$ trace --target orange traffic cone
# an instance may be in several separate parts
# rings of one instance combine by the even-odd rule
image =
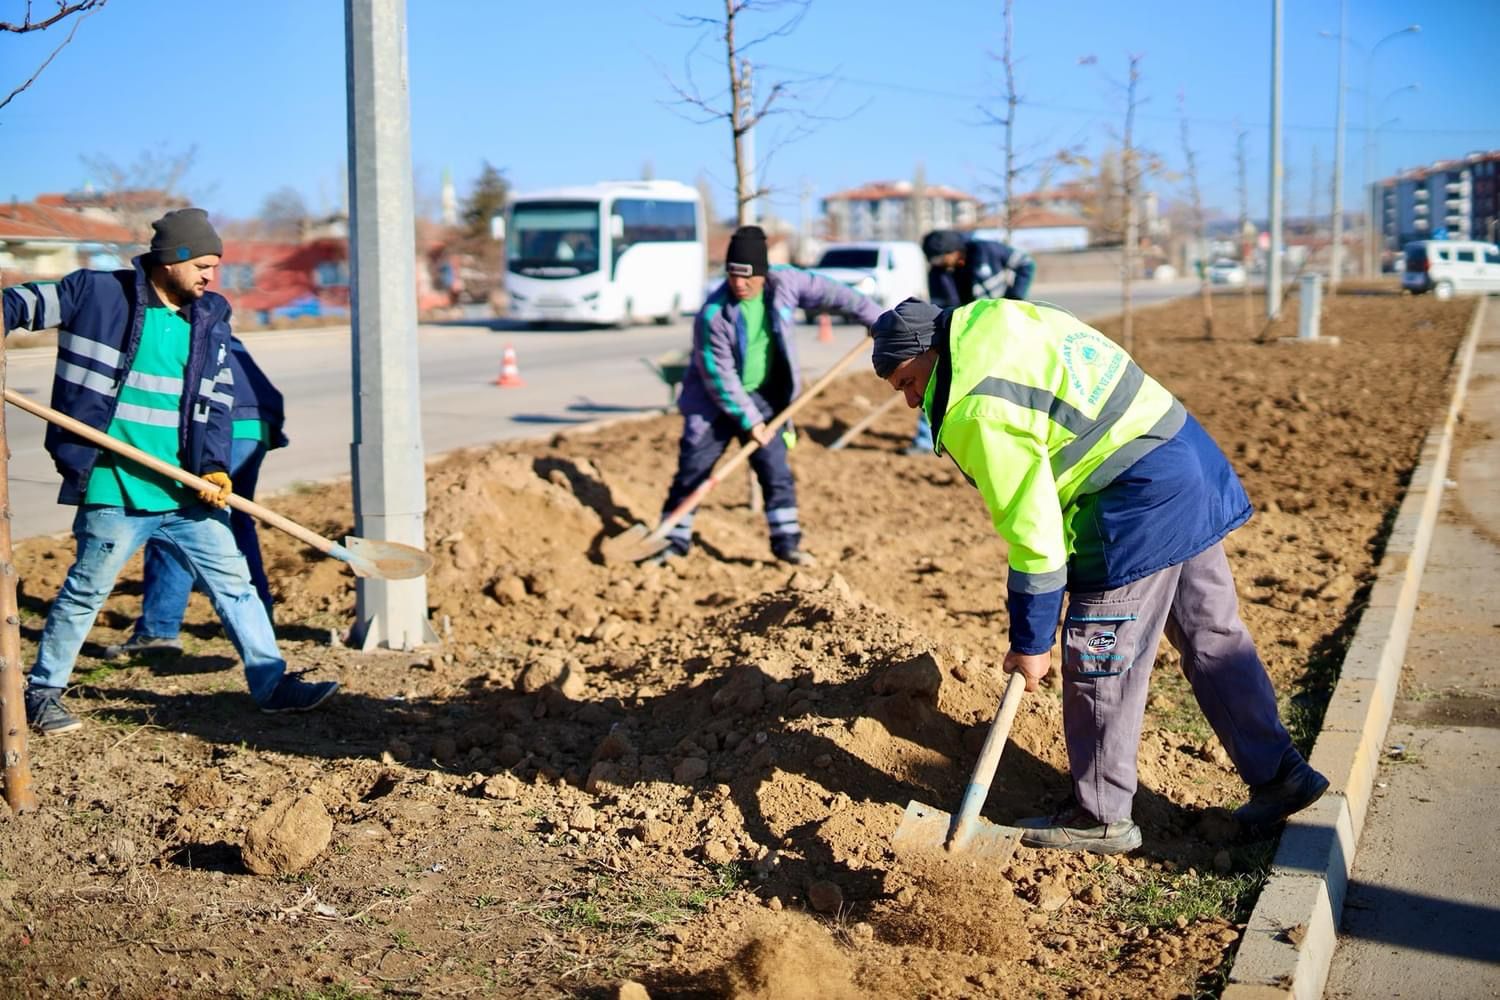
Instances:
[[[818,324],[818,341],[822,343],[829,343],[834,340],[831,317],[828,313],[823,313],[819,315]]]
[[[501,372],[498,377],[494,380],[493,384],[500,387],[521,387],[525,384],[520,375],[516,353],[512,347],[508,345],[504,349]]]

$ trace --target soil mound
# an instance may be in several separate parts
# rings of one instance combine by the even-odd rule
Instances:
[[[766,921],[736,957],[728,971],[729,995],[733,1000],[858,1000],[865,995],[854,988],[852,962],[835,944],[825,929],[813,920],[787,914],[777,922]]]

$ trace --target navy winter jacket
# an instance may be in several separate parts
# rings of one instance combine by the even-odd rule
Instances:
[[[771,419],[775,413],[762,413],[739,377],[748,340],[738,302],[730,296],[726,281],[712,293],[695,319],[691,365],[684,379],[678,405],[683,415],[713,419],[722,413],[734,418],[744,431]],[[882,312],[874,301],[843,284],[793,267],[772,266],[765,282],[764,301],[775,352],[772,369],[786,375],[777,382],[787,388],[787,398],[772,401],[779,411],[800,394],[800,376],[792,330],[796,308],[838,311],[869,327]]]
[[[286,446],[289,441],[283,430],[285,419],[283,397],[256,363],[244,345],[237,337],[231,336],[229,361],[234,377],[234,403],[231,414],[232,420],[260,420],[266,423],[268,431],[268,450]]]
[[[152,300],[143,257],[135,258],[132,270],[107,271],[77,270],[58,282],[39,282],[3,289],[5,329],[60,330],[51,398],[51,407],[100,431],[106,432],[115,414],[118,390],[130,372],[139,345],[147,306]],[[188,311],[191,332],[179,420],[179,465],[199,476],[228,470],[234,399],[234,375],[230,365],[230,305],[222,296],[208,291]],[[63,480],[58,502],[80,505],[101,449],[54,425],[49,425],[44,442]]]

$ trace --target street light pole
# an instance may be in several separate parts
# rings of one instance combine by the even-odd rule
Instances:
[[[1380,46],[1402,35],[1420,33],[1421,27],[1417,24],[1413,24],[1389,34],[1377,41],[1368,51],[1365,69],[1365,161],[1364,167],[1367,211],[1364,271],[1366,279],[1373,279],[1376,274],[1376,258],[1375,247],[1377,233],[1383,248],[1384,240],[1383,219],[1377,220],[1380,209],[1376,199],[1374,169],[1374,92],[1373,67],[1375,56]]]
[[[1339,50],[1335,150],[1332,205],[1333,209],[1331,270],[1328,289],[1330,297],[1335,296],[1343,271],[1343,241],[1344,223],[1342,205],[1345,147],[1346,107],[1347,19],[1347,0],[1340,0],[1340,23],[1338,39]]]
[[[356,535],[424,547],[426,495],[420,419],[409,100],[407,71],[405,0],[345,0],[350,226],[349,234],[354,405],[354,439],[351,449]],[[356,613],[349,644],[361,648],[409,649],[436,639],[428,622],[426,579],[392,580],[360,578],[356,582]]]
[[[1283,180],[1281,119],[1282,109],[1282,63],[1283,7],[1282,0],[1272,0],[1272,75],[1270,125],[1269,241],[1266,294],[1266,314],[1268,321],[1279,317],[1282,275],[1282,184]]]

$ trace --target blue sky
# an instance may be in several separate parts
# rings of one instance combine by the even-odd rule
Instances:
[[[128,163],[145,150],[198,150],[186,187],[218,215],[253,216],[267,193],[290,183],[314,209],[338,204],[345,151],[343,4],[332,0],[113,0],[87,22],[37,82],[0,112],[0,198],[79,188],[90,179],[80,157],[101,154]],[[718,14],[720,0],[567,0],[544,4],[499,0],[410,0],[408,11],[414,159],[420,193],[434,196],[445,167],[464,191],[487,158],[521,190],[639,175],[648,161],[657,178],[713,178],[721,215],[730,209],[727,126],[692,124],[672,109],[667,74],[679,79],[696,33],[677,26],[677,13]],[[1001,132],[981,124],[980,105],[1000,106],[1001,0],[929,0],[924,4],[815,0],[796,32],[755,49],[761,82],[826,73],[829,83],[803,88],[824,120],[812,135],[777,151],[763,178],[778,189],[776,213],[795,220],[804,183],[818,196],[868,180],[907,177],[921,161],[928,180],[983,194],[998,181]],[[1180,165],[1176,95],[1185,92],[1207,203],[1235,211],[1235,121],[1248,129],[1251,213],[1266,210],[1271,2],[1016,0],[1020,144],[1039,153],[1073,145],[1097,153],[1123,119],[1122,96],[1103,76],[1124,77],[1128,52],[1144,55],[1140,142]],[[1499,4],[1493,0],[1351,0],[1346,205],[1354,208],[1364,174],[1365,46],[1416,21],[1422,31],[1384,43],[1373,61],[1374,117],[1381,123],[1378,172],[1500,146]],[[1309,204],[1314,149],[1324,191],[1333,165],[1337,45],[1318,33],[1338,30],[1338,0],[1286,0],[1285,101],[1288,211],[1300,215]],[[0,94],[22,81],[62,37],[56,29],[23,37],[0,37]],[[693,68],[706,93],[723,89],[722,48],[708,40]],[[22,0],[0,0],[0,20],[17,20]],[[760,135],[762,153],[775,144],[769,128]]]

